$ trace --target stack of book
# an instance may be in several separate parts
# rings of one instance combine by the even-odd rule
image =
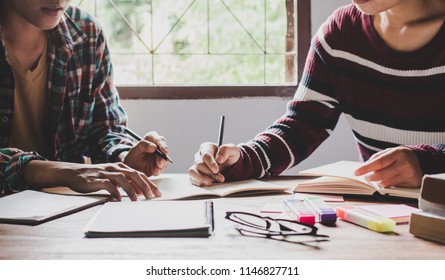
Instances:
[[[436,174],[434,175],[425,175],[422,181],[421,194],[419,200],[419,208],[423,210],[412,214],[410,224],[410,233],[421,238],[434,241],[445,244],[445,174]]]

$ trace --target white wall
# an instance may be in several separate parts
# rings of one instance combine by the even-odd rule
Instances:
[[[267,97],[263,98],[251,98],[204,100],[121,100],[129,116],[129,124],[132,129],[141,134],[154,129],[167,138],[170,154],[174,161],[165,172],[174,173],[186,173],[188,168],[193,164],[194,154],[202,142],[211,141],[216,143],[218,131],[220,115],[226,115],[226,121],[224,143],[238,143],[247,141],[265,128],[284,113],[288,99],[275,97]],[[345,120],[341,118],[337,127],[329,139],[323,143],[315,153],[300,165],[290,170],[285,174],[295,174],[302,169],[343,159],[357,160],[358,156],[351,132]],[[312,0],[313,33],[332,11],[339,6],[351,2],[344,0]]]

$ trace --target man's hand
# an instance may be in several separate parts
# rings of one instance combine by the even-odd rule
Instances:
[[[157,132],[153,131],[145,135],[144,140],[139,141],[136,145],[131,148],[128,152],[124,154],[123,162],[129,166],[135,169],[144,173],[148,176],[159,175],[163,169],[167,168],[168,162],[159,156],[155,152],[158,147],[164,154],[168,155],[168,149],[167,144],[164,137],[160,136]]]

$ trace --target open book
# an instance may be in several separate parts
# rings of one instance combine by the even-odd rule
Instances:
[[[214,198],[232,196],[243,196],[263,194],[282,192],[289,191],[288,187],[273,184],[257,180],[245,180],[234,182],[215,184],[210,187],[199,187],[192,184],[189,181],[188,174],[168,174],[164,175],[161,175],[157,178],[151,181],[156,184],[162,193],[162,197],[156,198],[154,200],[168,200],[189,199],[210,198]]]
[[[66,215],[79,211],[98,204],[104,203],[107,198],[105,197],[79,196],[74,196],[54,194],[30,190],[27,190],[0,198],[0,222],[5,223],[20,224],[35,225]]]
[[[131,202],[127,201],[123,202],[108,202],[94,215],[85,228],[85,236],[90,238],[95,237],[209,237],[213,231],[214,227],[213,216],[213,203],[208,200],[204,201],[145,201]]]
[[[329,164],[314,168],[300,171],[300,174],[305,175],[322,176],[298,184],[294,190],[296,192],[322,193],[331,194],[373,195],[379,193],[377,194],[416,199],[420,196],[420,188],[403,188],[397,187],[383,188],[373,182],[368,181],[362,176],[355,176],[354,171],[363,164],[359,162],[347,161],[340,161],[335,163]]]
[[[196,199],[215,198],[231,196],[243,196],[286,192],[291,193],[289,187],[277,185],[270,183],[257,180],[246,180],[234,182],[221,183],[215,184],[210,187],[199,187],[192,184],[190,182],[187,174],[163,174],[149,179],[156,184],[162,193],[161,197],[155,198],[152,200],[175,200]],[[44,190],[53,193],[60,193],[82,195],[66,188],[50,188]],[[109,193],[105,191],[98,191],[87,195],[104,195],[108,197]],[[125,192],[121,190],[122,196],[127,196]],[[140,199],[143,200],[144,198],[141,194]]]

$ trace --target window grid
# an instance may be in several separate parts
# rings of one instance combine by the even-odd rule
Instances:
[[[218,98],[248,96],[292,96],[296,87],[296,73],[300,76],[304,62],[305,57],[310,39],[310,0],[286,0],[287,20],[286,41],[284,53],[286,70],[286,79],[287,85],[267,85],[266,82],[262,85],[236,86],[237,85],[207,86],[208,85],[200,86],[191,85],[182,86],[170,85],[164,86],[156,84],[155,73],[156,62],[154,57],[169,54],[167,53],[158,52],[158,49],[187,12],[198,0],[192,0],[185,10],[158,44],[154,45],[153,30],[153,3],[149,1],[151,17],[151,32],[150,45],[149,47],[119,10],[113,0],[105,0],[111,5],[124,21],[141,43],[145,46],[146,50],[152,57],[151,63],[152,73],[152,84],[148,86],[119,86],[119,91],[122,98],[146,98],[179,99],[202,98]],[[266,69],[266,56],[275,53],[268,53],[267,48],[267,21],[265,20],[267,16],[267,9],[264,7],[264,35],[263,46],[254,38],[236,15],[230,8],[224,0],[220,0],[250,38],[256,45],[262,54],[263,58],[263,65]],[[207,0],[207,51],[206,55],[212,56],[222,55],[218,53],[212,53],[211,48],[210,23],[210,0]],[[97,15],[98,9],[98,5],[97,1],[92,1],[94,6],[92,13]],[[239,53],[231,53],[223,55],[235,55],[242,56],[259,54]],[[176,55],[198,55],[195,53],[189,53],[169,53]],[[264,81],[266,81],[266,71],[264,70]],[[83,0],[79,0],[79,4],[82,4]],[[268,0],[263,0],[264,5]],[[296,51],[300,53],[296,57]]]

